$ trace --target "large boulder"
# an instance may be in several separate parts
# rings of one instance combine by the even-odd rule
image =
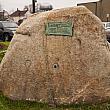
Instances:
[[[84,102],[88,102],[93,103],[97,102],[106,101],[110,99],[110,50],[108,42],[106,40],[105,32],[102,24],[100,20],[87,9],[84,7],[74,7],[70,8],[66,8],[58,10],[54,10],[49,12],[44,12],[37,15],[36,14],[32,16],[26,20],[24,22],[18,29],[12,40],[10,45],[5,56],[2,61],[0,68],[0,89],[4,94],[6,96],[14,100],[28,100],[32,101],[45,102],[55,104],[66,104]]]

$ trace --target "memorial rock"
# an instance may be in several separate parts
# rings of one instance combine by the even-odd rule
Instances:
[[[39,14],[35,14],[30,17],[26,20],[21,25],[17,30],[3,59],[0,66],[0,91],[2,91],[4,95],[14,100],[27,100],[41,102],[46,102],[52,104],[70,104],[84,102],[90,103],[94,103],[106,101],[110,99],[110,49],[109,44],[106,39],[105,31],[101,22],[94,14],[84,7],[71,7],[57,10],[53,10],[48,12],[43,12]]]

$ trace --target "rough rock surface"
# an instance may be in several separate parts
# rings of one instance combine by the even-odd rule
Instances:
[[[63,104],[83,102],[88,102],[92,103],[109,100],[110,94],[110,51],[108,42],[106,41],[104,29],[100,20],[87,9],[84,7],[74,7],[72,8],[68,8],[46,12],[36,15],[36,14],[32,16],[23,23],[18,29],[13,39],[12,40],[7,52],[1,63],[0,68],[0,90],[8,97],[14,100],[29,100],[33,101],[34,100],[40,102],[46,102],[56,104]],[[45,27],[48,22],[63,22],[71,20],[73,24],[73,36],[47,35],[45,33]]]

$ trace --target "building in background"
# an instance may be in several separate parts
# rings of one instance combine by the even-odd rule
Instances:
[[[17,8],[17,10],[10,15],[10,19],[11,19],[17,23],[18,23],[19,20],[24,19],[25,19],[26,15],[25,15],[28,10],[24,10],[22,11]]]
[[[11,14],[10,14],[9,18],[10,16],[10,20],[12,20],[17,23],[19,23],[20,20],[20,23],[25,19],[32,15],[33,8],[31,3],[29,6],[24,6],[24,9],[22,11],[17,8],[17,10]],[[37,13],[45,11],[48,11],[53,9],[52,5],[48,4],[41,4],[36,2],[35,7],[35,12]]]
[[[53,6],[51,4],[47,3],[43,3],[43,4],[35,2],[35,12],[39,12],[48,11],[53,9]],[[31,14],[33,12],[33,8],[31,3],[28,7],[28,9],[30,12]]]
[[[0,21],[3,21],[8,19],[9,17],[9,15],[7,11],[3,10],[1,11],[0,12]]]
[[[100,0],[95,2],[81,3],[77,4],[78,6],[82,5],[85,6],[97,16],[104,22],[110,22],[110,0]]]

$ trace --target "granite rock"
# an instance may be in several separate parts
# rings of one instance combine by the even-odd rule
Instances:
[[[3,94],[11,99],[16,100],[27,100],[41,102],[46,102],[50,104],[68,104],[84,102],[90,103],[94,103],[106,101],[110,99],[110,49],[109,44],[106,39],[105,31],[101,22],[94,14],[84,7],[73,7],[56,10],[51,11],[33,15],[26,20],[21,25],[18,29],[11,42],[6,54],[1,63],[0,68],[0,89],[3,93]],[[46,29],[46,25],[50,22],[67,22],[72,21],[72,36],[56,35],[47,35],[45,31]]]

